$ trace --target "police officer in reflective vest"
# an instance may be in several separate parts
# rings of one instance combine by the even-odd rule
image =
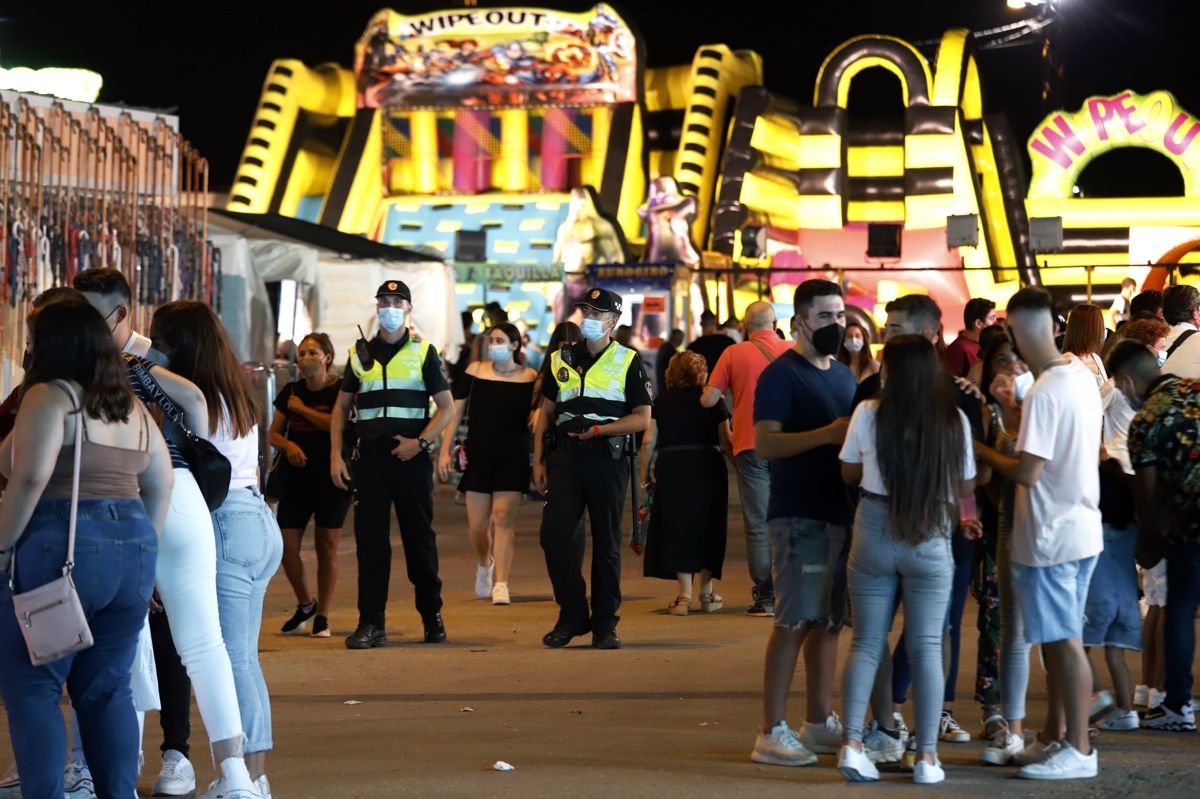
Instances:
[[[633,435],[648,429],[651,417],[651,391],[638,354],[610,339],[623,307],[620,295],[594,287],[580,303],[584,341],[551,354],[550,379],[543,382],[543,409],[535,435],[534,480],[546,497],[540,536],[560,616],[553,630],[544,636],[543,643],[551,649],[567,645],[573,637],[592,631],[592,646],[603,650],[621,647],[615,631],[621,599],[619,580],[620,575],[621,515],[630,476],[627,448]],[[593,540],[591,611],[589,619],[586,585],[582,575],[584,543],[579,522],[586,508],[589,515]],[[548,418],[558,421],[554,447],[543,464],[543,431]]]
[[[410,334],[405,323],[412,309],[410,289],[401,281],[386,281],[376,292],[379,334],[369,342],[361,342],[351,349],[331,423],[331,477],[338,488],[346,488],[351,476],[342,455],[345,424],[352,406],[357,408],[357,443],[353,466],[356,503],[354,528],[359,575],[358,599],[359,621],[356,632],[345,640],[348,649],[368,649],[386,644],[385,612],[391,568],[390,515],[394,505],[401,536],[409,579],[414,586],[417,609],[423,619],[425,643],[441,643],[446,637],[440,611],[442,604],[435,534],[432,525],[433,462],[430,455],[441,432],[453,419],[453,399],[435,347]],[[431,397],[437,409],[432,419],[428,413]]]

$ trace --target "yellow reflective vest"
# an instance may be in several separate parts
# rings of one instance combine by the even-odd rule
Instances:
[[[558,423],[562,424],[581,417],[598,424],[614,421],[631,413],[625,391],[627,374],[634,360],[634,351],[613,341],[583,375],[562,360],[561,350],[551,354],[551,372],[557,384],[558,394],[556,402]]]
[[[405,344],[385,365],[376,360],[369,369],[364,369],[354,348],[350,348],[350,366],[360,385],[356,398],[357,414],[360,421],[380,419],[428,419],[430,399],[423,376],[423,368],[430,346],[428,342],[417,340],[410,335]]]

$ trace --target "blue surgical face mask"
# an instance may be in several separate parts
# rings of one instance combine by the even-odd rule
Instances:
[[[406,316],[405,312],[402,308],[388,307],[378,309],[378,318],[381,327],[389,333],[394,332],[404,325]]]
[[[587,341],[592,342],[600,340],[605,334],[605,324],[602,320],[586,318],[581,321],[580,327],[582,334]]]
[[[489,346],[488,351],[490,360],[497,363],[506,363],[512,359],[512,351],[508,345],[500,345],[493,345]]]
[[[1027,371],[1018,376],[1014,380],[1014,396],[1018,402],[1022,402],[1034,384],[1035,380],[1033,373]]]

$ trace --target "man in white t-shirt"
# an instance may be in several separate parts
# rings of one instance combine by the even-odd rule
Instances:
[[[1055,346],[1051,295],[1038,287],[1019,291],[1008,303],[1007,325],[1014,349],[1038,378],[1023,402],[1022,419],[1014,459],[976,443],[977,456],[1017,485],[1012,542],[1012,577],[1028,642],[1042,645],[1047,667],[1049,710],[1038,740],[1013,760],[1024,764],[1018,775],[1029,779],[1068,779],[1092,777],[1098,773],[1098,759],[1088,740],[1088,719],[1092,677],[1082,642],[1084,612],[1091,575],[1103,546],[1099,493],[1098,459],[1101,442],[1102,406],[1092,373],[1075,360],[1064,359]]]
[[[1182,354],[1182,350],[1190,344],[1200,344],[1200,337],[1192,335],[1200,329],[1200,293],[1195,286],[1188,285],[1178,285],[1167,288],[1163,293],[1163,318],[1171,327],[1166,342],[1169,363],[1174,358],[1177,368],[1183,359],[1175,357]],[[1165,368],[1168,373],[1177,373]]]

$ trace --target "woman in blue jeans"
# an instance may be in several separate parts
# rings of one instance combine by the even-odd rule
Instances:
[[[248,799],[271,796],[265,769],[266,753],[273,747],[270,702],[258,655],[258,644],[264,598],[269,581],[279,567],[282,556],[282,537],[276,521],[259,490],[259,414],[253,390],[215,313],[207,306],[197,301],[174,301],[155,310],[150,333],[155,347],[168,355],[170,370],[194,382],[209,399],[211,441],[232,463],[230,490],[224,504],[212,514],[217,550],[217,594],[221,630],[232,666],[237,697],[246,738],[245,761],[258,793],[245,793]],[[228,791],[223,777],[213,782],[199,798],[241,799],[242,793]]]
[[[969,423],[939,372],[940,366],[931,342],[919,336],[903,335],[890,339],[883,351],[883,387],[878,399],[861,403],[852,416],[840,456],[844,481],[861,486],[848,567],[848,582],[855,615],[854,633],[843,685],[845,737],[837,767],[850,781],[876,781],[880,775],[862,745],[864,719],[878,664],[885,654],[897,588],[903,593],[905,634],[914,677],[917,753],[913,779],[919,784],[941,783],[945,776],[936,753],[943,686],[942,633],[951,595],[954,567],[950,537],[958,522],[957,499],[973,491],[975,468]]]
[[[83,746],[99,798],[135,796],[140,743],[129,678],[139,633],[147,614],[155,573],[158,535],[165,521],[173,479],[166,443],[143,406],[134,400],[122,361],[103,317],[81,298],[45,306],[31,315],[31,361],[25,373],[22,403],[13,432],[0,449],[0,461],[10,480],[0,510],[0,643],[0,684],[25,799],[60,799],[64,794],[65,731],[59,706],[65,682],[79,721]],[[77,419],[83,414],[73,578],[94,639],[93,646],[43,666],[32,666],[13,607],[13,592],[25,593],[60,577],[67,557]]]

